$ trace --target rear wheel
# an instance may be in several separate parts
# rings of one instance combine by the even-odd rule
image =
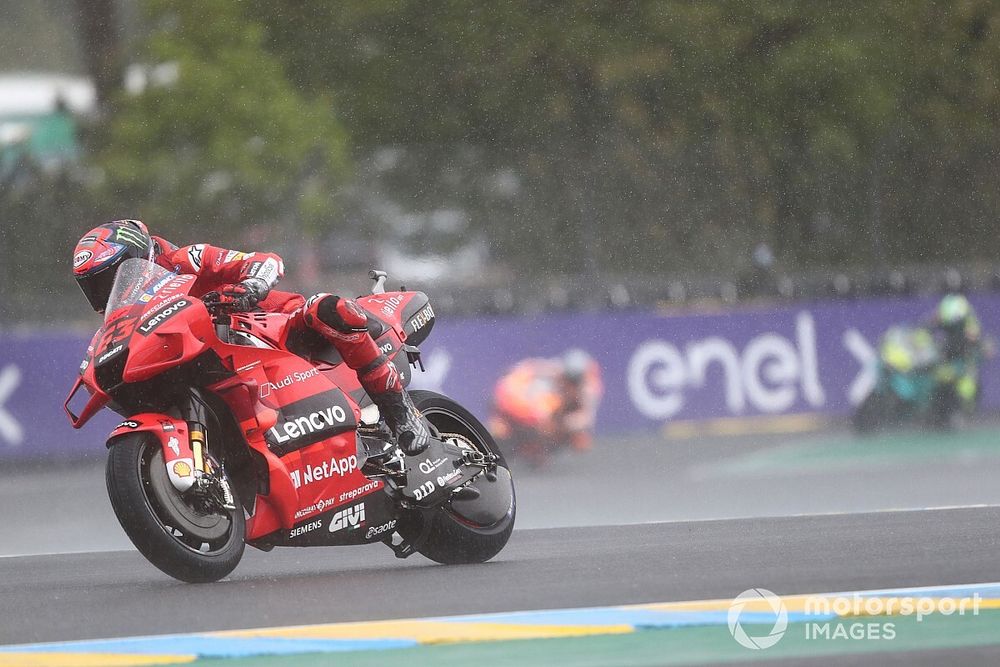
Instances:
[[[853,417],[853,423],[856,434],[866,435],[896,424],[901,420],[901,414],[904,408],[896,395],[890,391],[872,391],[858,407]]]
[[[935,390],[932,397],[928,417],[928,422],[931,427],[943,430],[952,430],[961,422],[961,406],[957,391],[954,383],[940,384]]]
[[[424,521],[431,521],[426,538],[419,548],[420,553],[432,560],[445,564],[478,563],[489,560],[502,550],[512,533],[516,510],[516,503],[511,475],[503,456],[487,429],[467,410],[447,397],[430,391],[415,390],[409,393],[415,405],[439,433],[456,434],[466,443],[484,454],[491,454],[498,457],[495,480],[491,481],[483,474],[472,483],[480,492],[480,498],[470,501],[450,500],[430,515],[418,515],[403,523],[399,531],[406,540],[415,540],[424,530]]]
[[[111,503],[120,523],[134,545],[153,565],[174,578],[191,583],[202,583],[216,581],[228,575],[239,563],[244,549],[245,519],[242,507],[237,498],[235,510],[213,509],[195,505],[192,500],[178,492],[168,478],[160,444],[155,437],[142,433],[125,435],[111,446],[106,469],[106,482]]]

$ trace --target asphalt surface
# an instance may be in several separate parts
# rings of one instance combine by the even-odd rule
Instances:
[[[153,568],[132,548],[111,511],[104,484],[104,451],[100,447],[74,463],[4,466],[0,474],[0,644],[7,644],[376,619],[733,597],[752,586],[789,594],[999,581],[1000,428],[986,424],[955,434],[900,433],[860,441],[843,431],[810,434],[752,435],[666,440],[653,433],[599,440],[591,453],[558,456],[543,470],[513,463],[518,496],[518,526],[507,548],[492,562],[477,566],[443,567],[416,556],[400,562],[385,547],[278,549],[266,554],[249,548],[238,570],[221,583],[199,586],[178,583]],[[997,649],[973,648],[877,656],[885,664],[996,663]],[[787,664],[868,664],[863,656],[841,656]],[[980,507],[918,511],[883,511],[959,505]]]
[[[600,439],[590,453],[557,455],[545,469],[532,469],[513,461],[518,498],[517,528],[614,525],[642,522],[771,516],[1000,503],[1000,427],[982,427],[954,434],[899,434],[859,441],[846,432],[787,435],[756,435],[667,440],[653,434]],[[9,467],[0,471],[0,556],[132,548],[113,514],[104,485],[104,448],[97,444],[86,459],[72,464]]]
[[[492,562],[473,566],[438,566],[418,556],[400,562],[384,547],[278,549],[269,553],[250,551],[231,577],[213,585],[190,585],[172,581],[131,551],[1,558],[0,566],[0,644],[363,620],[732,597],[751,587],[763,587],[780,594],[824,592],[908,586],[986,582],[998,579],[1000,507],[708,521],[516,531],[507,548]]]

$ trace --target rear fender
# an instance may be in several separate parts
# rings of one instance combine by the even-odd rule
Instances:
[[[150,433],[160,442],[167,474],[174,487],[181,492],[187,491],[195,482],[195,456],[191,443],[191,435],[187,422],[159,413],[141,413],[130,417],[119,424],[108,437],[107,444],[109,448],[125,435],[142,432]]]

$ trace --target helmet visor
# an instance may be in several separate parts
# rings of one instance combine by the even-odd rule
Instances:
[[[117,263],[113,263],[91,274],[76,277],[79,285],[91,306],[97,313],[103,313],[108,301],[116,273]]]

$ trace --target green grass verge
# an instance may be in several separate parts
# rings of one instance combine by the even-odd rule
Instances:
[[[403,664],[409,667],[467,667],[471,665],[489,665],[493,667],[520,667],[557,664],[561,667],[602,667],[613,665],[636,667],[752,661],[791,658],[971,647],[1000,644],[1000,611],[982,611],[978,616],[929,616],[918,622],[915,617],[848,618],[838,621],[848,633],[852,625],[892,623],[893,639],[807,639],[805,623],[791,624],[782,640],[774,647],[764,650],[748,650],[735,643],[725,626],[695,627],[641,631],[633,634],[596,636],[566,639],[527,640],[424,646],[406,649],[220,660],[199,660],[195,667],[312,667],[339,665],[383,667],[388,664]],[[750,634],[764,634],[771,629],[745,627]],[[888,635],[888,627],[882,627],[879,633]]]
[[[831,468],[845,468],[887,466],[903,463],[962,461],[1000,458],[1000,431],[995,427],[977,427],[954,432],[920,431],[897,431],[862,437],[851,435],[805,439],[789,444],[758,451],[723,466],[729,472],[754,472],[764,470],[827,470]]]

